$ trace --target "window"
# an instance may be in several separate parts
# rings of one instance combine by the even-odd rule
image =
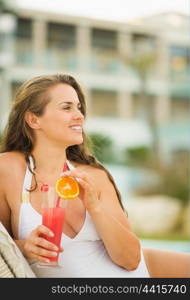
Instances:
[[[33,59],[32,42],[32,20],[23,18],[19,18],[17,23],[17,27],[15,35],[16,41],[15,45],[16,49],[16,61],[18,64],[22,64],[29,65],[33,63]]]
[[[116,72],[118,71],[120,67],[119,56],[117,46],[118,48],[117,37],[117,32],[115,31],[100,29],[93,28],[91,32],[91,38],[92,54],[91,67],[92,71],[105,72]]]
[[[24,18],[18,18],[16,32],[16,38],[21,39],[28,39],[28,40],[32,39],[32,20]]]
[[[170,77],[172,81],[186,81],[190,74],[190,48],[188,47],[184,47],[172,45],[169,49],[170,55]]]
[[[49,67],[58,68],[56,67],[61,67],[70,70],[75,69],[77,65],[76,46],[76,27],[73,25],[54,23],[49,23],[48,26],[47,33],[48,31],[47,43],[47,47],[45,60],[45,64]]]
[[[133,34],[132,35],[132,46],[134,51],[137,52],[152,52],[155,47],[155,37],[150,35],[135,33]]]
[[[68,49],[72,48],[76,46],[76,33],[75,26],[66,24],[53,23],[49,23],[48,26],[48,46],[51,47],[59,48],[64,49]]]
[[[92,40],[91,38],[92,46],[93,48],[106,49],[112,49],[116,50],[117,48],[117,33],[114,31],[109,30],[97,29],[93,28],[95,29],[92,29]]]

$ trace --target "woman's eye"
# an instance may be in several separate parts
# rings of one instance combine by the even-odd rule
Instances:
[[[69,106],[65,106],[67,107],[62,107],[63,110],[69,110],[73,107]],[[77,108],[80,112],[82,108],[82,107],[81,106]]]
[[[70,106],[66,106],[68,107],[63,107],[63,110],[69,110],[70,108]]]

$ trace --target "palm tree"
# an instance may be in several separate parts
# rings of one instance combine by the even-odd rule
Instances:
[[[153,161],[157,161],[159,164],[159,144],[158,129],[153,109],[152,110],[153,105],[148,96],[148,88],[147,84],[148,82],[149,76],[155,65],[157,60],[157,58],[153,51],[143,51],[142,49],[142,52],[136,52],[132,55],[129,57],[125,58],[125,60],[126,64],[132,68],[138,76],[140,84],[140,88],[139,90],[141,102],[143,106],[145,117],[147,121],[152,134],[152,157]]]

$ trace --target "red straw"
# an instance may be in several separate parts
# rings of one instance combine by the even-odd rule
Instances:
[[[56,207],[59,207],[61,198],[58,196],[56,200]],[[63,168],[63,172],[67,171],[68,169],[67,163],[65,161]]]

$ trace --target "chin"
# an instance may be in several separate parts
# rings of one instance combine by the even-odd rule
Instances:
[[[71,143],[70,142],[68,146],[81,145],[83,142],[83,138],[77,138],[79,139],[72,140]]]

